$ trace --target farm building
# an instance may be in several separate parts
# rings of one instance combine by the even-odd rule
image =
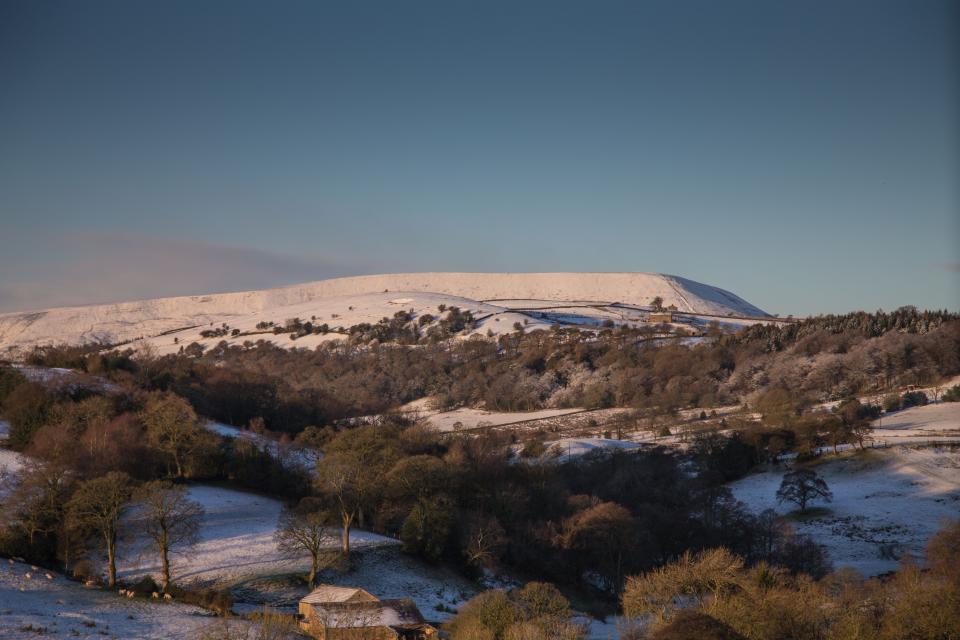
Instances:
[[[302,629],[318,640],[424,640],[437,638],[437,630],[425,621],[413,601],[409,599],[395,600],[381,600],[363,589],[322,585],[303,598],[299,604],[300,624]]]
[[[653,311],[649,313],[648,320],[653,323],[673,323],[673,312],[669,310],[664,310],[662,311]]]

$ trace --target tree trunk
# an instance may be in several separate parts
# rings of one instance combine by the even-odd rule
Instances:
[[[178,479],[179,478],[183,477],[182,468],[179,455],[175,450],[173,455],[177,474]]]
[[[111,532],[106,534],[108,561],[108,587],[111,588],[115,587],[116,583],[116,532]]]
[[[319,559],[317,553],[312,553],[311,556],[312,561],[311,565],[311,569],[308,576],[308,585],[311,590],[314,586],[319,563]]]
[[[169,553],[169,546],[165,530],[161,535],[160,547],[162,566],[162,588],[163,592],[167,592],[171,580],[170,576]]]
[[[343,526],[342,533],[342,551],[345,556],[349,556],[350,552],[350,544],[349,535],[352,524],[353,516],[344,512],[342,515],[342,522]]]

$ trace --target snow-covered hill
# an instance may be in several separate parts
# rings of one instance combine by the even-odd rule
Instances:
[[[763,311],[728,291],[675,276],[645,273],[546,273],[522,274],[462,273],[422,273],[366,276],[333,279],[267,290],[197,296],[188,296],[4,314],[0,314],[0,353],[15,353],[36,345],[59,343],[123,342],[166,335],[228,324],[245,332],[253,330],[258,321],[281,322],[288,318],[317,318],[316,322],[345,327],[362,322],[375,322],[400,310],[414,309],[415,314],[433,312],[442,304],[471,310],[481,321],[480,331],[509,332],[516,321],[546,326],[559,319],[574,324],[597,324],[607,319],[624,322],[638,320],[636,307],[647,307],[656,296],[662,298],[665,306],[673,305],[681,312],[711,316],[768,317]],[[166,351],[174,344],[182,345],[196,338],[188,333],[156,341],[155,345]],[[297,346],[311,346],[328,337],[310,336]],[[554,306],[548,313],[531,311],[546,306]]]

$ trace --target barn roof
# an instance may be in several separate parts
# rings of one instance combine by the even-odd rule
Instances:
[[[378,602],[377,598],[363,589],[351,587],[341,587],[333,585],[321,585],[302,599],[301,602],[309,604],[339,603],[358,602]]]

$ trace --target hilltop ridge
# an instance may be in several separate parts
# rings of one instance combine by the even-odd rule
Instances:
[[[191,328],[227,323],[245,328],[262,321],[282,322],[285,318],[317,316],[340,326],[376,321],[402,308],[424,313],[442,304],[459,306],[481,316],[507,315],[483,329],[502,334],[518,319],[509,314],[549,303],[571,303],[570,309],[599,307],[582,317],[599,322],[615,315],[600,313],[599,306],[615,304],[648,307],[656,297],[679,312],[712,316],[769,318],[765,312],[729,291],[676,276],[652,273],[598,273],[568,272],[536,273],[452,273],[437,272],[370,275],[338,278],[262,290],[163,298],[0,314],[0,352],[14,352],[45,344],[115,343],[154,337]]]

